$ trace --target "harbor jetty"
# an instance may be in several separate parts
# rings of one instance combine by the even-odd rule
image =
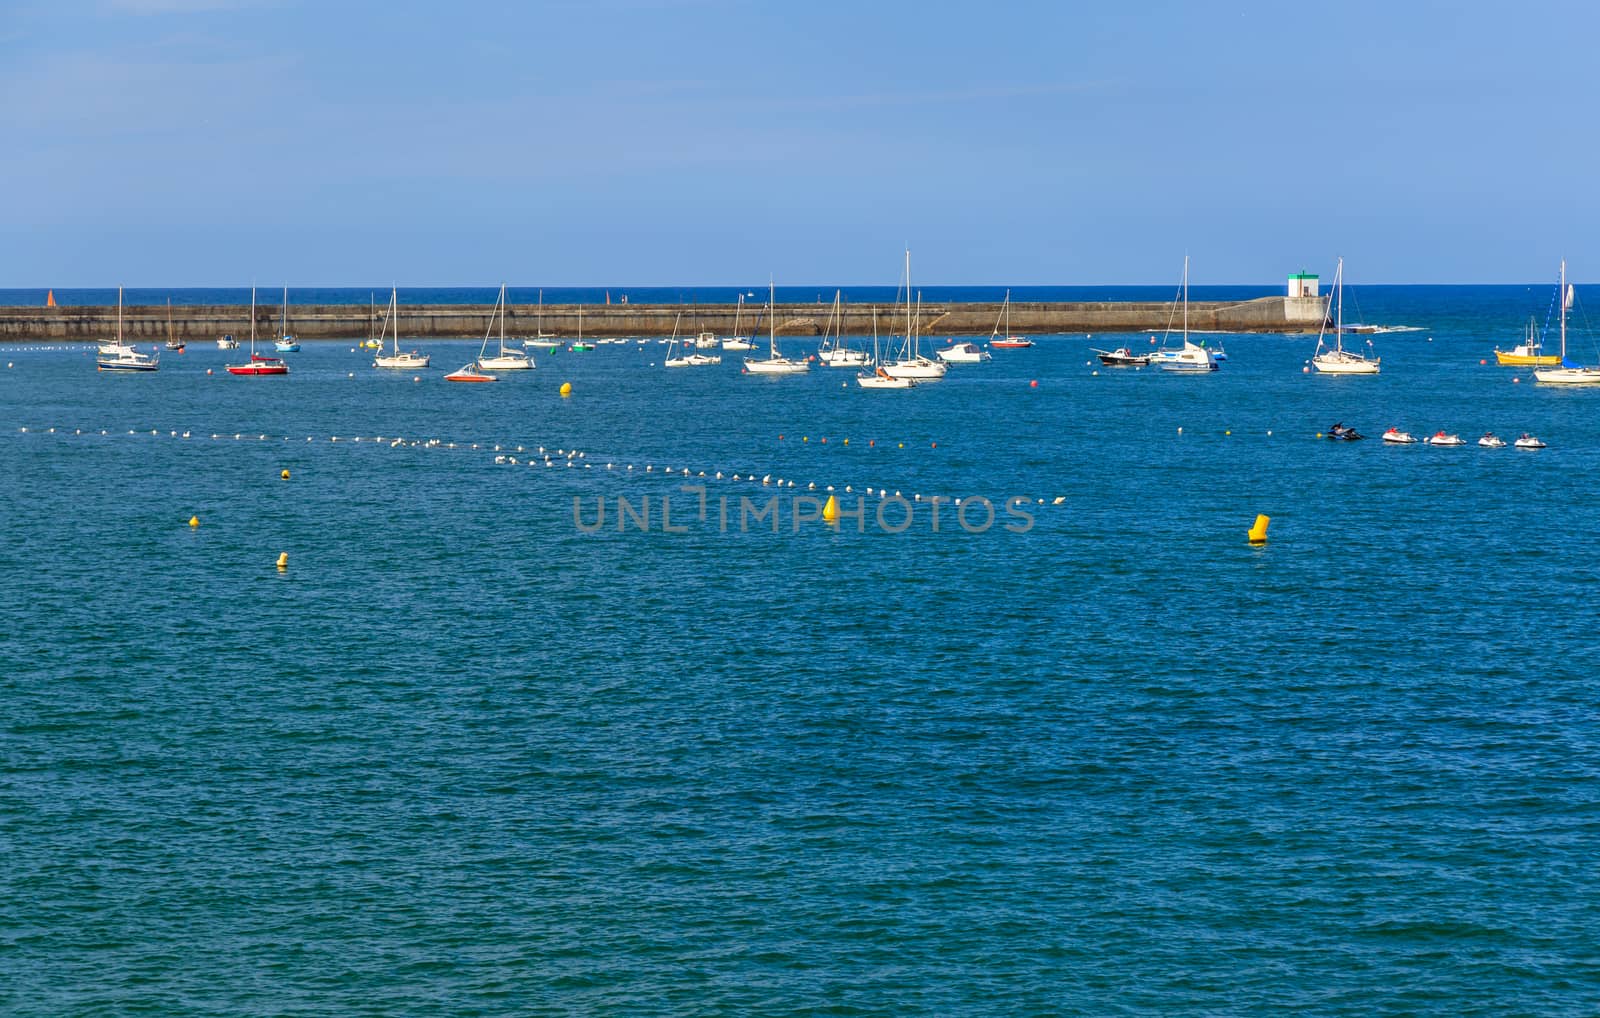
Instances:
[[[505,326],[508,337],[533,337],[540,332],[569,340],[581,333],[587,337],[668,335],[681,314],[680,332],[710,331],[722,336],[732,335],[737,312],[740,333],[765,334],[770,326],[760,305],[609,304],[580,306],[574,305],[508,305]],[[1009,311],[1009,332],[1026,335],[1158,331],[1179,326],[1174,302],[1012,302]],[[1189,303],[1190,330],[1241,333],[1315,333],[1325,313],[1325,298],[1316,296],[1272,296],[1240,301]],[[68,340],[97,341],[116,335],[117,307],[0,307],[0,341]],[[493,305],[400,305],[399,332],[402,337],[437,338],[482,337],[490,327]],[[290,330],[299,340],[358,340],[377,335],[383,322],[364,305],[306,305],[290,307]],[[917,329],[925,336],[987,336],[994,330],[1002,308],[998,302],[945,302],[922,304]],[[250,333],[250,307],[246,306],[173,306],[170,323],[175,338],[193,342],[209,341],[227,333],[240,338]],[[884,335],[905,331],[905,307],[888,304],[846,304],[842,310],[844,333],[870,336],[875,328]],[[820,335],[828,323],[831,305],[783,303],[776,306],[776,324],[779,335]],[[168,334],[168,307],[164,304],[123,308],[123,335],[131,341],[164,340]],[[264,304],[256,309],[258,337],[276,337],[280,308]]]

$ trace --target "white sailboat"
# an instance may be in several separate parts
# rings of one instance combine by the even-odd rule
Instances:
[[[535,367],[533,360],[527,353],[506,347],[505,337],[505,320],[506,284],[501,285],[495,310],[486,333],[485,342],[477,362],[478,366],[485,371],[503,370],[527,370]],[[495,326],[497,318],[499,327],[498,344],[498,353],[494,355],[487,355],[487,341]]]
[[[881,389],[900,390],[913,388],[917,384],[915,380],[907,377],[896,377],[889,374],[882,365],[879,353],[879,343],[877,314],[875,310],[873,319],[874,325],[872,361],[865,370],[859,372],[856,379],[859,387],[870,389]]]
[[[842,291],[837,290],[831,317],[818,352],[818,360],[824,367],[841,368],[860,368],[867,365],[870,359],[864,350],[856,350],[844,344],[842,336]]]
[[[947,372],[948,368],[946,364],[921,355],[917,321],[913,316],[911,279],[908,250],[905,256],[905,264],[907,331],[900,359],[882,366],[886,373],[893,377],[922,381],[942,378]]]
[[[1011,349],[1031,348],[1034,344],[1032,340],[1022,336],[1009,334],[1009,313],[1010,293],[1008,288],[1006,292],[1001,311],[991,335],[990,348]],[[1004,324],[1004,335],[1001,331],[1002,320]]]
[[[741,315],[745,297],[741,292],[737,297],[735,322],[732,335],[722,341],[722,348],[726,351],[752,351],[755,347],[750,338],[739,333]]]
[[[1182,347],[1168,349],[1165,345],[1152,356],[1152,360],[1164,371],[1179,373],[1206,373],[1218,370],[1218,364],[1206,348],[1190,340],[1188,324],[1188,289],[1189,257],[1185,255],[1182,283]]]
[[[1564,258],[1561,262],[1558,289],[1560,304],[1560,363],[1556,366],[1535,370],[1534,376],[1537,381],[1548,384],[1577,385],[1589,385],[1600,384],[1600,367],[1584,366],[1569,360],[1567,354],[1567,316],[1574,299],[1574,289],[1566,282]]]
[[[680,312],[675,319],[674,327],[666,356],[663,362],[665,368],[682,368],[720,364],[722,356],[695,352],[679,351],[680,346],[689,346],[688,342],[680,344],[678,334],[682,313]],[[698,347],[698,341],[694,345]]]
[[[427,369],[431,362],[431,357],[415,351],[400,351],[398,340],[397,288],[392,288],[390,305],[387,312],[382,331],[378,337],[379,351],[373,362],[374,368],[387,369]],[[382,348],[385,337],[390,334],[392,328],[393,345],[391,354],[383,354]]]
[[[156,371],[159,366],[159,353],[142,353],[123,341],[123,289],[119,286],[118,295],[117,335],[114,343],[101,346],[97,354],[97,371],[125,371],[148,372]]]
[[[275,345],[277,352],[300,352],[300,345],[293,335],[288,332],[287,321],[287,286],[283,290],[283,299],[280,323],[280,336]]]
[[[769,338],[770,356],[765,359],[744,358],[744,369],[751,374],[777,375],[796,374],[810,372],[810,362],[805,360],[793,360],[780,355],[776,343],[775,285],[769,282]]]
[[[538,307],[536,321],[536,338],[523,340],[523,349],[536,348],[543,348],[552,353],[560,346],[560,338],[555,333],[544,333],[542,326],[542,287],[538,292]]]
[[[1328,348],[1324,346],[1329,316],[1324,315],[1319,332],[1318,342],[1311,364],[1319,373],[1346,375],[1374,375],[1379,373],[1381,358],[1365,356],[1357,352],[1345,350],[1342,345],[1343,326],[1342,321],[1342,258],[1338,258],[1334,283],[1335,299],[1335,317],[1334,344]]]

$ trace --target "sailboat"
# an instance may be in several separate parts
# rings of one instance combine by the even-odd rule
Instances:
[[[905,256],[905,266],[907,330],[901,358],[883,366],[885,371],[893,377],[913,379],[919,381],[943,378],[948,369],[946,364],[921,355],[917,325],[918,321],[913,317],[909,249]]]
[[[538,291],[538,307],[536,321],[536,338],[523,340],[523,349],[534,348],[544,348],[548,352],[553,353],[560,347],[560,339],[555,333],[544,333],[542,326],[542,309],[543,305],[542,288]]]
[[[232,375],[251,376],[288,375],[288,366],[281,358],[259,355],[255,352],[256,336],[256,289],[252,286],[251,299],[251,328],[249,361],[245,364],[227,365],[226,370]]]
[[[1218,370],[1218,364],[1206,348],[1189,340],[1188,315],[1188,286],[1189,258],[1185,255],[1181,289],[1182,293],[1182,347],[1168,349],[1165,345],[1153,355],[1152,361],[1158,364],[1162,370],[1177,373],[1206,373]]]
[[[375,368],[396,369],[424,369],[430,366],[431,357],[415,351],[400,352],[398,341],[397,288],[392,288],[390,304],[383,323],[383,331],[378,335],[379,352],[374,358],[373,364]],[[393,332],[393,351],[387,355],[382,352],[384,338],[389,334],[392,325]]]
[[[288,331],[287,322],[287,287],[285,286],[283,292],[282,314],[280,324],[280,338],[275,342],[275,347],[278,352],[300,352],[300,345]]]
[[[1004,349],[1030,348],[1035,345],[1032,340],[1022,336],[1009,335],[1009,305],[1010,293],[1008,288],[1003,302],[1000,316],[997,316],[996,326],[991,335],[990,347]],[[1005,335],[1001,335],[1001,322],[1003,318]]]
[[[167,338],[165,345],[166,350],[184,351],[186,345],[185,341],[175,338],[173,325],[171,301],[170,295],[167,304]]]
[[[913,388],[917,384],[914,379],[907,377],[896,377],[889,374],[882,365],[879,353],[878,319],[875,309],[873,319],[874,327],[872,360],[867,369],[859,372],[856,379],[859,387],[871,389],[893,389],[900,390]]]
[[[1502,351],[1497,346],[1494,352],[1499,366],[1533,366],[1556,365],[1561,361],[1559,355],[1543,353],[1542,344],[1536,319],[1530,317],[1526,327],[1522,343],[1515,345],[1511,351]]]
[[[698,342],[685,341],[681,343],[677,337],[682,315],[681,311],[675,319],[673,331],[664,363],[665,368],[680,368],[721,364],[721,355],[683,351],[674,356],[674,351],[680,347],[699,346]]]
[[[148,372],[157,370],[159,366],[159,355],[155,353],[140,353],[131,345],[125,344],[123,340],[123,289],[119,285],[118,300],[117,333],[115,343],[110,346],[111,352],[107,352],[107,347],[102,346],[97,355],[97,371],[131,371]]]
[[[577,308],[577,338],[568,349],[572,352],[589,352],[594,350],[594,345],[583,340],[583,308],[580,303]]]
[[[769,338],[770,356],[766,359],[744,358],[745,371],[754,374],[780,375],[804,373],[810,371],[810,363],[805,360],[793,360],[780,356],[776,342],[775,325],[776,321],[775,300],[775,284],[769,282],[769,310],[771,314],[769,325]]]
[[[1534,378],[1540,382],[1550,384],[1581,385],[1600,384],[1600,367],[1585,367],[1569,360],[1567,354],[1567,316],[1575,296],[1573,287],[1566,282],[1564,258],[1561,262],[1558,289],[1560,305],[1560,363],[1556,366],[1534,371]]]
[[[476,362],[479,367],[487,371],[498,370],[531,370],[535,365],[530,356],[522,351],[507,348],[505,338],[505,320],[506,286],[502,283],[496,305],[486,332],[485,343]],[[497,319],[499,327],[498,342],[498,353],[494,355],[486,355],[487,342],[495,327]]]
[[[837,290],[829,326],[825,332],[818,354],[819,363],[826,367],[845,368],[859,368],[869,364],[869,359],[865,351],[853,349],[845,345],[842,339],[842,316],[841,312],[842,292]]]
[[[739,329],[742,310],[745,298],[744,294],[740,293],[737,298],[735,322],[732,335],[722,341],[722,348],[726,351],[752,351],[755,347],[749,336],[740,335]]]
[[[1345,350],[1342,345],[1343,328],[1342,317],[1342,258],[1338,258],[1334,283],[1335,299],[1334,344],[1328,348],[1323,347],[1329,322],[1326,313],[1322,320],[1316,349],[1310,364],[1320,373],[1350,375],[1374,375],[1379,373],[1381,357],[1368,357],[1353,351]]]

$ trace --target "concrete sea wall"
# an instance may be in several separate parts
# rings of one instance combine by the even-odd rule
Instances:
[[[1012,334],[1141,332],[1180,326],[1180,312],[1172,302],[1053,302],[1011,304],[1009,320]],[[633,305],[583,305],[580,325],[586,338],[671,334],[676,319],[681,335],[706,330],[725,336],[733,333],[736,310],[734,305]],[[1200,331],[1284,333],[1315,331],[1325,311],[1325,298],[1264,297],[1240,302],[1191,302],[1189,328]],[[98,340],[115,336],[117,328],[116,307],[0,307],[0,340]],[[482,337],[489,328],[494,308],[487,305],[419,305],[399,308],[399,332],[402,337]],[[355,340],[375,334],[382,325],[364,306],[291,306],[290,332],[302,340]],[[209,341],[226,333],[245,340],[251,331],[248,306],[187,306],[172,308],[172,333],[187,341]],[[919,331],[928,336],[988,336],[994,328],[1002,306],[994,303],[923,304]],[[539,330],[568,340],[579,335],[580,308],[574,305],[509,306],[504,327],[508,336],[531,337]],[[883,335],[905,331],[905,309],[887,305],[845,305],[842,326],[846,334],[871,335],[875,324]],[[829,305],[787,304],[776,307],[777,331],[783,335],[818,335],[828,326]],[[165,340],[169,331],[166,305],[123,308],[123,335],[130,340]],[[255,314],[258,341],[277,336],[279,308],[261,305]],[[747,304],[739,321],[740,331],[766,333],[768,322]]]

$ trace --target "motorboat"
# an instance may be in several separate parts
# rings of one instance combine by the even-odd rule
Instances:
[[[1489,448],[1504,448],[1508,443],[1491,432],[1485,434],[1476,442],[1480,447]]]
[[[227,350],[237,349],[239,345],[232,335],[228,334],[220,337],[216,340],[216,345],[218,349]]]
[[[445,381],[467,383],[482,383],[499,381],[497,377],[484,371],[478,361],[473,361],[454,372],[444,375]]]
[[[699,333],[693,342],[693,346],[698,349],[719,349],[720,343],[714,332],[708,331],[704,331]]]
[[[1400,430],[1396,427],[1392,427],[1383,433],[1382,438],[1383,441],[1390,444],[1414,444],[1419,441],[1409,433]]]
[[[1534,450],[1547,448],[1547,444],[1538,438],[1527,433],[1523,433],[1513,444],[1516,449]]]
[[[1429,445],[1436,446],[1446,446],[1453,447],[1466,445],[1465,441],[1457,434],[1447,434],[1442,429],[1426,440]]]
[[[980,348],[976,343],[964,342],[951,345],[937,351],[937,357],[946,363],[977,363],[991,359],[991,355]]]
[[[1115,350],[1109,351],[1091,348],[1103,365],[1119,367],[1128,366],[1144,366],[1149,364],[1151,360],[1151,355],[1135,353],[1126,345]]]
[[[1356,429],[1346,426],[1341,423],[1336,423],[1327,430],[1326,437],[1331,440],[1342,441],[1349,441],[1360,440],[1364,438]]]

